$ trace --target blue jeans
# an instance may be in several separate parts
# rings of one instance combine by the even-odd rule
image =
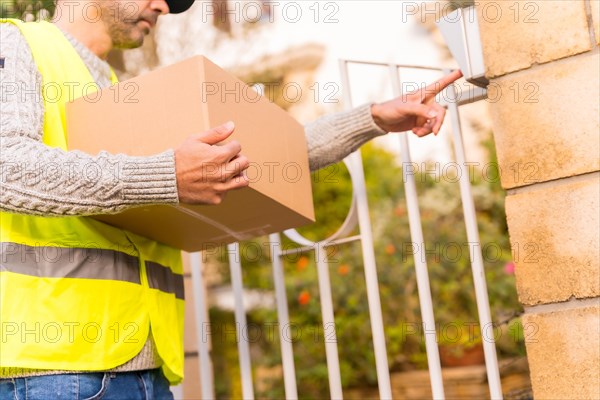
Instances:
[[[158,400],[167,399],[172,400],[173,396],[169,388],[169,383],[160,369],[143,371],[110,373],[79,373],[28,377],[24,378],[0,379],[0,400],[68,400],[99,399],[108,400],[112,399],[135,400]]]

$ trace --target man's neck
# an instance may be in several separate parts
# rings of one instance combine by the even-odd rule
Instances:
[[[110,36],[106,31],[105,26],[101,21],[93,22],[77,19],[70,21],[66,18],[56,20],[52,22],[63,31],[69,34],[78,41],[88,48],[101,59],[105,60],[113,46]]]

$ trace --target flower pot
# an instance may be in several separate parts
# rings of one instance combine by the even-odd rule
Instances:
[[[443,367],[456,367],[476,365],[481,365],[485,363],[484,352],[482,342],[477,342],[479,343],[464,345],[466,344],[440,344],[439,349],[441,365]]]

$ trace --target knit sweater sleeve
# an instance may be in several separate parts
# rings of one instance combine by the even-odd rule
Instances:
[[[78,151],[65,151],[47,146],[42,142],[44,110],[40,92],[42,78],[37,68],[28,45],[18,29],[10,24],[0,24],[0,41],[4,66],[0,70],[0,210],[37,215],[88,215],[104,213],[116,213],[131,207],[147,204],[174,204],[178,202],[173,151],[169,150],[157,155],[148,157],[133,157],[121,154],[115,155],[103,151],[95,156]]]
[[[10,24],[0,24],[0,40],[4,65],[0,72],[0,210],[27,214],[52,216],[105,214],[119,212],[131,207],[147,204],[176,204],[178,200],[176,181],[174,153],[171,149],[152,157],[135,157],[104,152],[92,155],[77,151],[65,151],[47,146],[42,142],[44,109],[41,93],[42,78],[33,59],[30,49],[17,27]],[[373,122],[369,104],[348,111],[323,117],[305,127],[311,170],[316,170],[341,160],[370,139],[386,133]]]
[[[337,113],[322,117],[314,122],[305,126],[310,168],[313,171],[342,160],[348,155],[370,140],[386,133],[373,120],[371,112],[371,104],[366,104],[349,111]]]

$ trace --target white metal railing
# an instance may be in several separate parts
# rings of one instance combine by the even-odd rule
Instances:
[[[486,281],[475,209],[469,178],[467,174],[461,174],[459,182],[468,240],[470,248],[471,265],[473,277],[482,338],[484,338],[483,342],[487,374],[491,399],[502,399],[501,384],[494,338],[486,334],[485,329],[492,325]],[[467,165],[458,108],[457,103],[449,103],[448,107],[453,127],[453,140],[455,153],[458,164],[466,170]],[[455,88],[452,85],[448,88],[453,98],[456,98]],[[449,69],[443,72],[450,73]]]
[[[435,324],[428,271],[425,257],[414,256],[418,293],[423,323],[427,357],[431,383],[433,398],[438,399],[444,398],[444,393],[439,353],[437,343],[437,335]],[[424,249],[425,243],[423,236],[415,179],[414,174],[403,174],[409,221],[411,240],[420,249]],[[411,165],[412,160],[410,153],[408,138],[406,134],[401,134],[400,139],[400,149],[403,165]],[[389,70],[392,81],[395,96],[402,95],[401,84],[398,72],[398,65],[388,65]]]
[[[329,378],[330,395],[333,400],[343,398],[329,270],[328,247],[356,241],[361,242],[380,399],[392,399],[392,394],[388,364],[372,234],[362,160],[359,149],[344,160],[352,179],[353,195],[350,210],[340,229],[329,238],[316,242],[306,239],[295,230],[289,230],[283,233],[301,247],[283,250],[280,234],[269,235],[269,243],[272,262],[285,393],[287,399],[298,399],[298,394],[292,344],[283,331],[289,326],[289,319],[282,258],[287,255],[314,252],[316,258],[323,324],[326,331],[325,349]],[[492,399],[501,399],[502,395],[495,343],[483,330],[491,325],[491,317],[475,211],[468,174],[460,174],[460,188],[470,253],[480,325],[482,333],[490,395]],[[434,313],[426,261],[418,252],[414,252],[414,258],[432,392],[435,399],[445,399],[435,326]],[[210,346],[204,334],[209,325],[205,288],[202,278],[202,261],[199,253],[194,253],[190,258],[197,329],[202,399],[215,398]],[[244,399],[254,399],[254,394],[249,346],[249,342],[241,339],[239,330],[247,326],[243,294],[241,267],[238,243],[227,246],[229,257],[232,286],[234,297],[242,391]],[[439,102],[447,107],[452,125],[454,149],[457,163],[467,168],[458,109],[460,105],[484,99],[486,93],[484,89],[471,87],[466,95],[458,96],[453,85]],[[340,60],[340,68],[346,106],[351,107],[350,84],[348,64],[365,64],[388,68],[395,96],[401,95],[402,82],[399,73],[403,68],[432,70],[449,73],[447,69],[347,60]],[[425,249],[414,175],[405,173],[404,180],[411,239],[421,249]],[[407,135],[401,134],[399,138],[403,165],[411,165],[410,148]],[[359,235],[349,236],[358,223]]]

